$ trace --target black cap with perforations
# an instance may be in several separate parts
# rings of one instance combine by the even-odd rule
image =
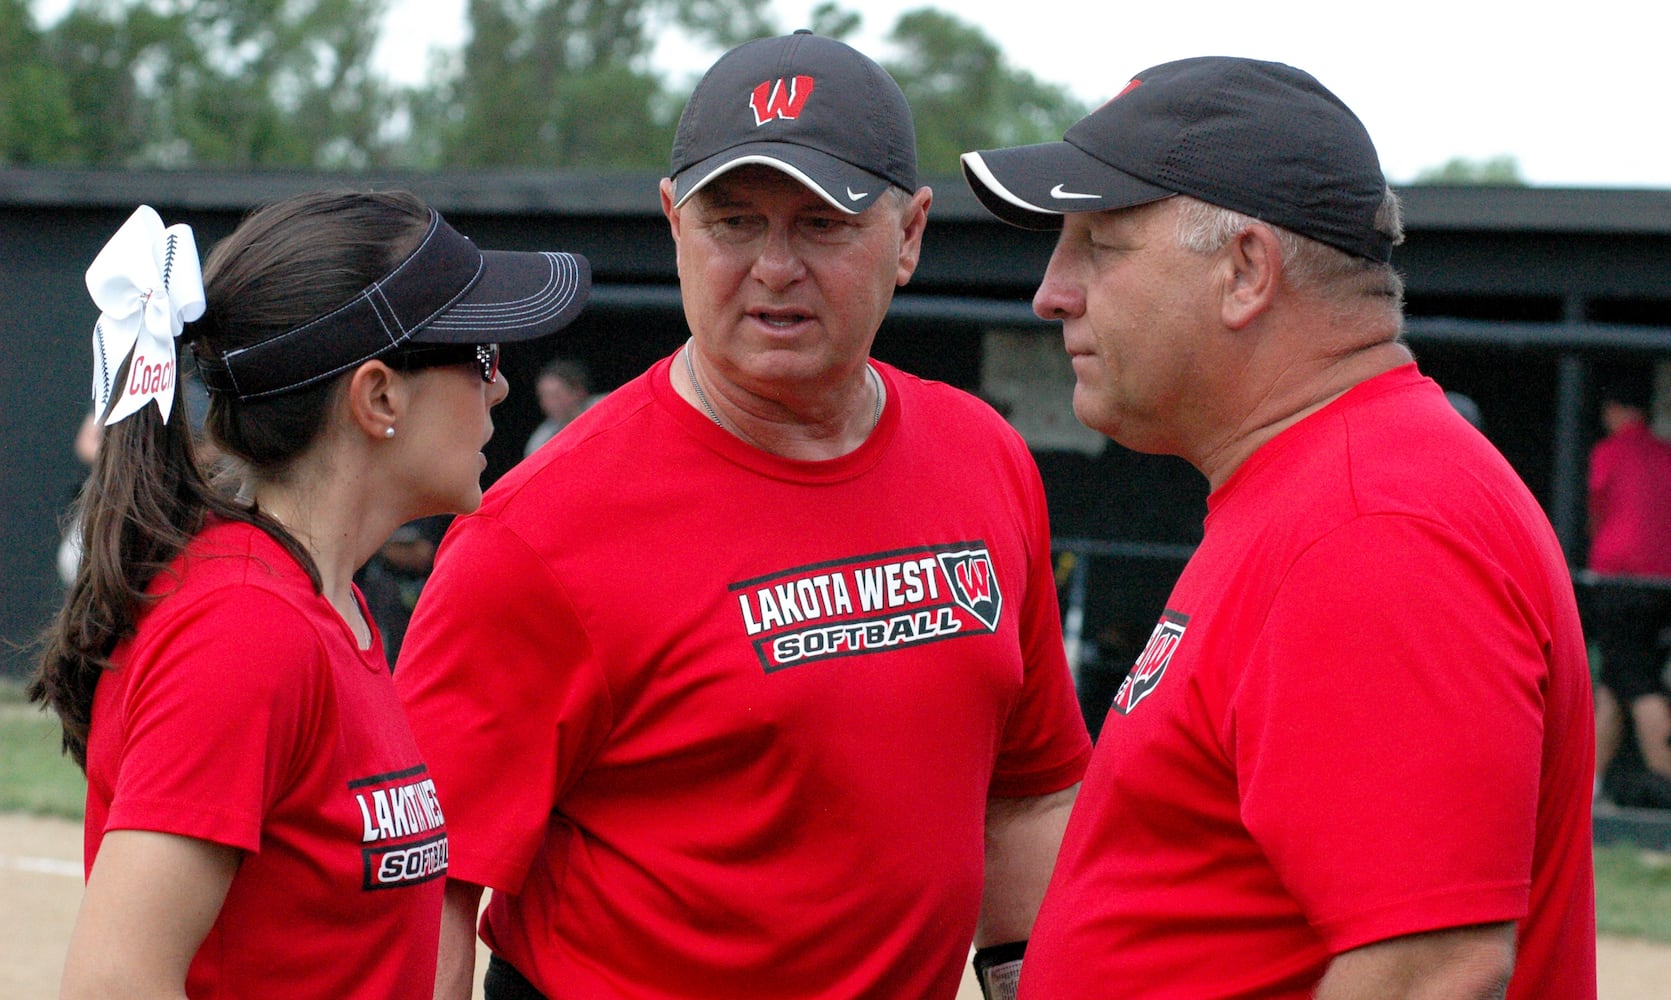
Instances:
[[[916,187],[915,131],[908,103],[893,78],[879,64],[842,42],[800,31],[789,35],[753,40],[734,48],[719,59],[697,85],[680,118],[672,151],[671,174],[677,206],[713,179],[744,164],[763,164],[791,175],[840,210],[855,214],[871,206],[890,184],[912,192]]]
[[[1308,73],[1280,63],[1228,57],[1201,57],[1162,64],[1138,74],[1117,96],[1070,128],[1059,142],[963,154],[964,177],[985,206],[1002,220],[1030,229],[1059,229],[1064,213],[1126,208],[1182,194],[1265,221],[1367,259],[1388,262],[1395,240],[1375,226],[1388,190],[1371,138],[1355,113]]]

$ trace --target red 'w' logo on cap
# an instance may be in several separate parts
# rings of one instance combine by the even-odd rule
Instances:
[[[797,119],[814,88],[814,77],[800,75],[788,80],[782,78],[762,82],[753,89],[750,102],[758,126],[777,118]]]

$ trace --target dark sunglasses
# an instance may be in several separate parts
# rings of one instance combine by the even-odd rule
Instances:
[[[408,371],[434,367],[469,364],[475,366],[483,382],[492,384],[498,376],[500,359],[500,346],[496,343],[471,345],[429,344],[404,347],[384,358],[392,367]]]

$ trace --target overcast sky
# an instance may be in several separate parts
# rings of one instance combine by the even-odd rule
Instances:
[[[1115,94],[1137,71],[1168,60],[1198,55],[1240,55],[1288,62],[1312,73],[1356,111],[1377,143],[1385,171],[1393,182],[1407,182],[1421,170],[1460,156],[1478,160],[1511,154],[1530,183],[1544,186],[1671,187],[1671,9],[1663,0],[1588,0],[1582,3],[1486,2],[1479,0],[1268,0],[1259,4],[1241,0],[960,0],[936,5],[980,26],[1003,48],[1011,64],[1068,89],[1093,105]],[[900,12],[918,5],[890,0],[839,0],[866,17],[858,44],[875,56],[887,56],[883,35]],[[415,31],[456,35],[456,22],[434,15],[391,18]],[[814,0],[773,0],[785,29],[803,25]],[[670,44],[663,48],[668,70],[701,70],[707,60]],[[462,0],[392,0],[399,9],[462,9]]]
[[[1376,141],[1386,174],[1396,183],[1458,155],[1477,160],[1511,154],[1530,183],[1546,186],[1671,187],[1671,5],[1661,0],[1588,0],[1582,3],[1488,2],[1481,0],[1264,0],[1132,0],[957,0],[935,4],[980,27],[1003,48],[1011,64],[1066,87],[1092,105],[1112,96],[1138,71],[1163,61],[1195,55],[1240,55],[1288,62],[1312,73],[1356,111]],[[459,45],[464,0],[392,0],[382,63],[410,74],[421,66],[410,54],[434,44]],[[888,56],[882,37],[901,11],[920,6],[907,0],[837,0],[866,17],[858,45],[876,57]],[[696,54],[669,42],[660,53],[672,76],[703,69],[711,54]],[[815,0],[773,0],[785,30],[802,25]],[[41,13],[68,5],[66,0],[36,0]]]

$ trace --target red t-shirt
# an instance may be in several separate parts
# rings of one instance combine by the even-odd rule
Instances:
[[[210,841],[245,852],[217,919],[190,966],[186,993],[193,998],[426,998],[433,990],[447,839],[434,789],[400,710],[380,641],[360,651],[349,629],[292,558],[264,533],[244,523],[217,523],[204,530],[149,590],[162,599],[142,616],[135,638],[119,646],[97,687],[89,747],[85,859],[90,873],[105,832],[120,829],[158,831]]]
[[[1593,1000],[1596,991],[1590,801],[1594,738],[1586,657],[1567,567],[1544,514],[1504,460],[1411,365],[1368,381],[1261,447],[1210,498],[1204,541],[1183,572],[1147,648],[1116,695],[1078,800],[1022,972],[1023,998],[1308,998],[1335,954],[1394,936],[1479,923],[1519,921],[1518,959],[1510,999]]]
[[[1671,444],[1656,438],[1645,424],[1635,423],[1603,439],[1592,450],[1589,471],[1589,506],[1592,532],[1588,568],[1602,574],[1671,577]]]
[[[888,386],[888,405],[869,441],[849,455],[822,463],[778,459],[733,439],[673,393],[666,360],[595,406],[491,489],[480,512],[454,524],[411,624],[395,677],[446,804],[455,847],[453,877],[494,887],[483,936],[549,996],[662,998],[953,997],[976,922],[982,883],[984,815],[988,797],[1045,795],[1077,782],[1090,750],[1064,658],[1041,483],[1023,441],[987,407],[960,392],[875,364]]]

